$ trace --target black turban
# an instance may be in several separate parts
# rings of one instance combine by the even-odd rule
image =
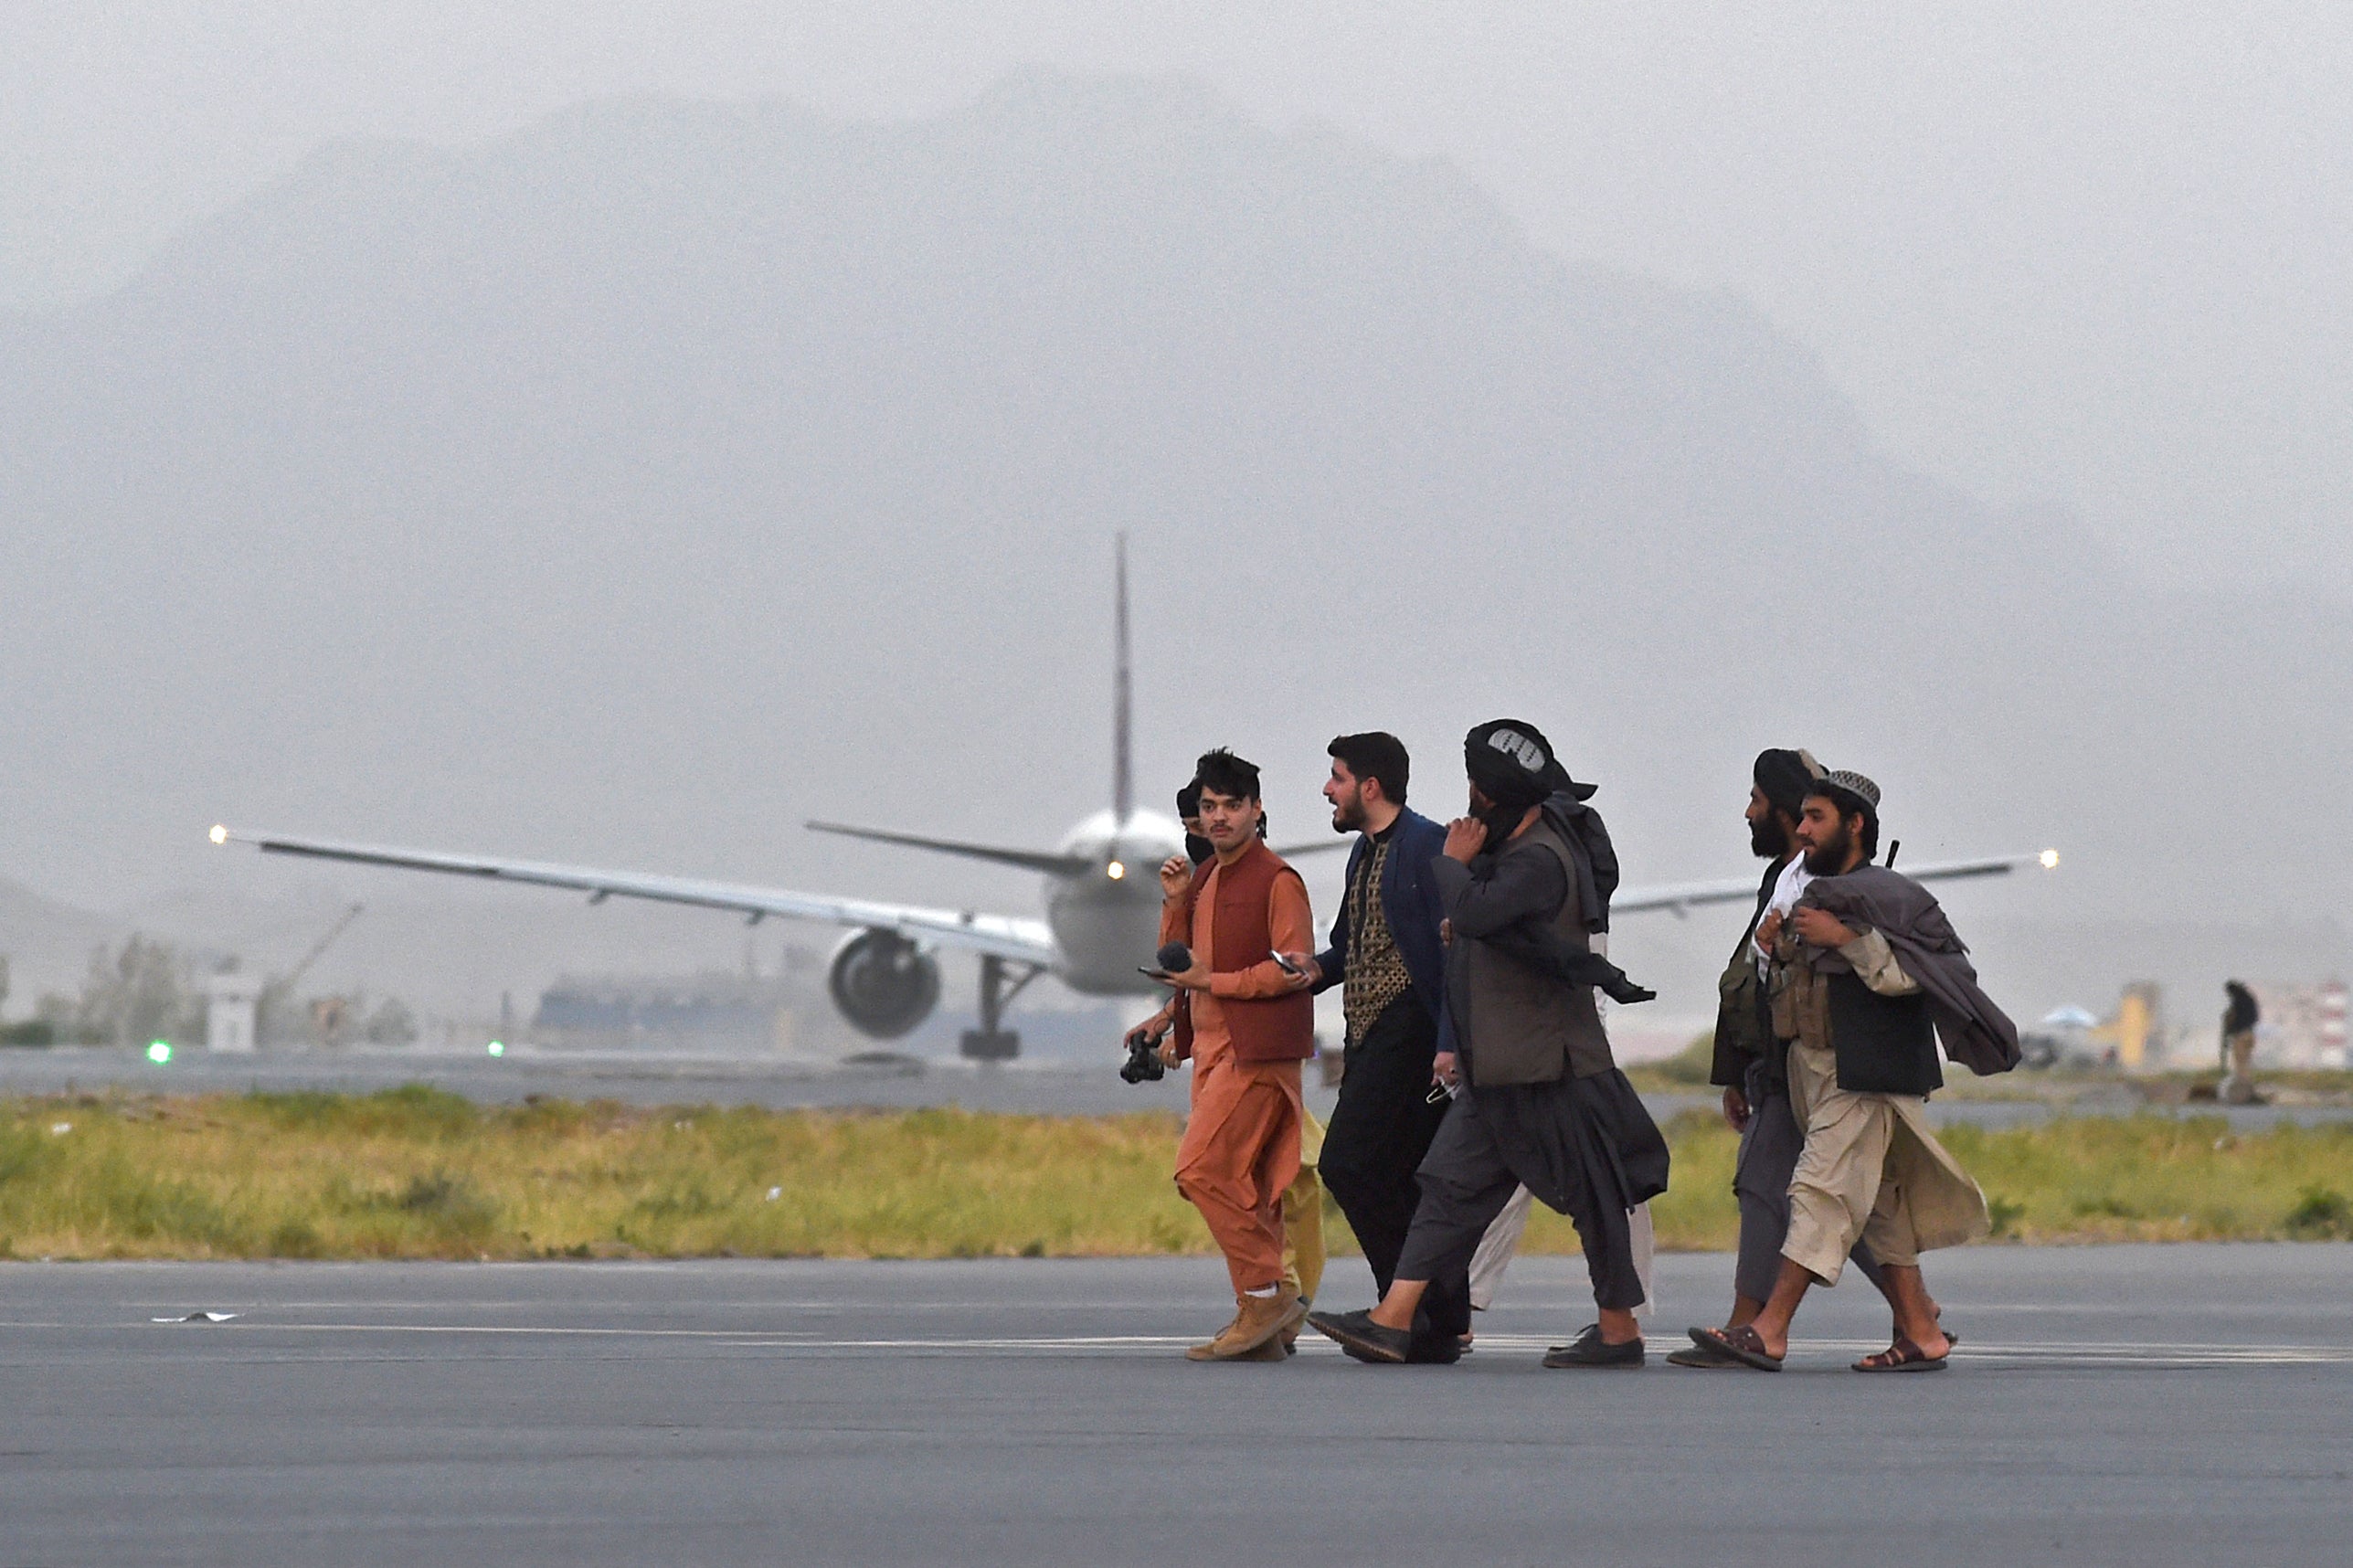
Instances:
[[[1500,808],[1524,810],[1565,789],[1581,800],[1594,793],[1594,786],[1575,783],[1555,758],[1550,744],[1539,729],[1521,721],[1506,719],[1488,722],[1470,730],[1465,740],[1466,767],[1470,782]]]
[[[1804,799],[1822,772],[1807,751],[1770,748],[1759,753],[1754,766],[1753,779],[1770,805],[1794,820],[1802,816]]]

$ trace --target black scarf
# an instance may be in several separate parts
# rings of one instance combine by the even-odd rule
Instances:
[[[1606,934],[1609,927],[1608,902],[1620,882],[1620,869],[1609,834],[1598,812],[1570,791],[1560,791],[1542,802],[1543,817],[1571,849],[1580,909],[1587,931]]]

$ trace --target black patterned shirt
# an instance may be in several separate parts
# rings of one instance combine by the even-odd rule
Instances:
[[[1407,991],[1412,980],[1386,917],[1379,892],[1394,836],[1393,831],[1375,836],[1347,891],[1345,906],[1349,937],[1342,1001],[1348,1044],[1359,1044],[1383,1012]]]

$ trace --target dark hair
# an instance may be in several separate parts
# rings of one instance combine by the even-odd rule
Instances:
[[[1239,758],[1224,747],[1220,747],[1202,755],[1197,763],[1194,782],[1198,789],[1209,790],[1232,798],[1257,800],[1261,799],[1260,773],[1254,764]]]
[[[1407,748],[1394,736],[1383,731],[1338,736],[1329,744],[1328,754],[1344,764],[1357,780],[1377,779],[1387,801],[1402,806],[1406,801],[1410,765]]]
[[[1806,799],[1821,798],[1831,803],[1839,812],[1842,821],[1848,816],[1860,816],[1863,825],[1858,836],[1866,865],[1877,860],[1880,833],[1880,824],[1876,810],[1861,797],[1838,786],[1818,780],[1807,792]]]
[[[1200,779],[1194,779],[1179,790],[1177,797],[1177,813],[1180,819],[1196,818],[1199,814],[1201,788]]]

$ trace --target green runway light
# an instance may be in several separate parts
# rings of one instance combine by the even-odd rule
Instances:
[[[488,1054],[493,1057],[500,1057],[503,1055],[505,1049],[503,1043],[500,1041],[494,1040],[488,1043],[486,1049]]]
[[[151,1063],[160,1065],[169,1064],[173,1054],[173,1048],[169,1042],[163,1040],[155,1040],[146,1048],[146,1057]]]

